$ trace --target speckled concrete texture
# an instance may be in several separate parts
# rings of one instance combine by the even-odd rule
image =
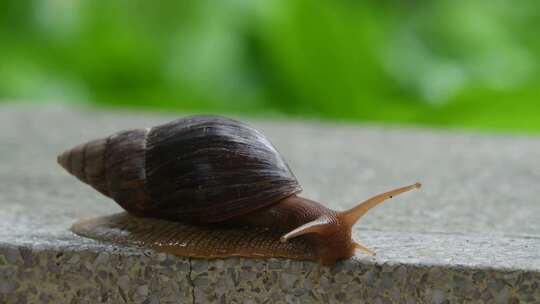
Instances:
[[[249,303],[311,303],[315,302],[344,303],[534,303],[540,302],[540,272],[509,269],[476,268],[458,264],[436,265],[383,261],[350,260],[341,262],[331,268],[321,266],[316,263],[273,259],[259,260],[233,258],[225,260],[192,260],[144,250],[123,252],[98,247],[84,250],[60,248],[34,249],[30,247],[3,244],[0,250],[0,263],[2,271],[0,285],[0,303]]]
[[[336,209],[344,209],[370,195],[419,180],[424,184],[422,190],[406,194],[370,212],[355,228],[354,238],[379,253],[374,258],[359,254],[330,268],[313,263],[275,259],[263,260],[240,259],[208,260],[180,258],[138,248],[103,244],[76,236],[67,229],[79,218],[110,214],[121,211],[114,203],[65,173],[54,161],[58,153],[80,142],[126,128],[150,126],[173,119],[176,115],[152,115],[129,112],[116,113],[58,107],[30,107],[18,105],[0,106],[0,303],[306,303],[319,302],[342,303],[536,303],[540,302],[540,170],[540,137],[485,135],[433,130],[272,120],[248,120],[272,140],[288,161],[304,188],[303,196],[322,201]]]

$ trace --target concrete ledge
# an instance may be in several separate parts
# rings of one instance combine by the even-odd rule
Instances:
[[[26,108],[19,106],[2,106],[0,113],[0,303],[255,303],[302,303],[319,302],[342,303],[536,303],[540,301],[540,189],[536,183],[540,178],[540,139],[532,137],[513,137],[454,133],[437,131],[323,124],[252,121],[253,125],[263,130],[285,156],[304,187],[304,196],[325,202],[336,209],[344,209],[356,201],[389,188],[420,180],[426,185],[421,191],[405,195],[372,211],[356,228],[353,237],[379,253],[373,258],[359,254],[330,268],[313,263],[277,259],[259,260],[233,258],[222,260],[185,259],[134,247],[123,247],[103,244],[74,235],[68,229],[73,222],[82,217],[105,215],[121,211],[112,202],[64,173],[54,162],[57,153],[74,144],[124,128],[146,126],[169,120],[172,116],[108,113],[58,108]]]
[[[277,302],[300,303],[321,302],[344,303],[361,303],[365,301],[385,303],[452,303],[464,301],[479,303],[535,303],[540,301],[540,273],[538,269],[494,268],[489,265],[511,264],[516,259],[526,266],[530,257],[524,256],[515,257],[511,252],[523,252],[524,247],[538,253],[540,248],[538,240],[493,239],[480,237],[410,234],[404,236],[394,233],[367,231],[370,243],[387,243],[375,259],[361,257],[341,262],[333,267],[322,267],[316,263],[276,259],[262,260],[234,258],[223,260],[206,260],[181,258],[148,250],[89,244],[73,248],[65,244],[58,246],[34,244],[19,245],[0,243],[0,263],[2,271],[0,285],[0,301],[10,303],[93,303],[97,302],[112,303],[265,303]],[[502,248],[509,253],[502,255],[495,254]],[[493,249],[495,255],[485,254]]]

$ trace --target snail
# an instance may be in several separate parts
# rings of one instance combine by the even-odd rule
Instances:
[[[354,256],[356,248],[374,256],[373,251],[352,240],[351,231],[354,224],[371,208],[396,195],[420,187],[418,183],[377,195],[346,211],[340,212],[332,210],[319,203],[299,196],[302,187],[282,157],[265,136],[246,124],[225,117],[197,115],[183,118],[151,128],[121,131],[105,138],[93,140],[70,149],[58,156],[57,162],[72,175],[118,203],[126,212],[118,214],[79,221],[72,226],[72,230],[79,235],[106,242],[146,246],[181,256],[205,258],[215,258],[237,256],[258,258],[275,257],[312,260],[328,265]]]

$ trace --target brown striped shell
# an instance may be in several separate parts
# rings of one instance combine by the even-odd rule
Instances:
[[[123,131],[102,139],[93,140],[65,152],[57,160],[66,170],[105,195],[113,199],[126,210],[134,214],[195,223],[207,223],[224,221],[270,205],[301,191],[297,180],[281,156],[268,140],[256,130],[240,122],[219,116],[192,116],[148,129],[138,129]]]

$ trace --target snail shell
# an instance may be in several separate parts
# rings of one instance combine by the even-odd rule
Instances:
[[[134,214],[195,223],[220,222],[265,207],[301,191],[299,183],[281,156],[268,140],[256,130],[238,121],[216,116],[194,116],[181,119],[149,129],[137,129],[120,132],[106,138],[92,141],[67,151],[59,157],[58,162],[69,172],[115,201],[126,210]]]

